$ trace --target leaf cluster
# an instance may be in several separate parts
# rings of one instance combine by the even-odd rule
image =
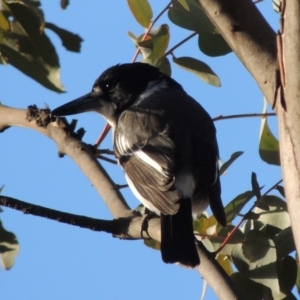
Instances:
[[[20,1],[2,0],[0,2],[1,7],[0,14],[0,64],[11,64],[25,74],[38,82],[48,89],[58,92],[63,92],[64,88],[60,81],[60,69],[59,58],[55,48],[45,31],[45,29],[51,30],[58,35],[61,40],[63,45],[68,51],[79,52],[82,40],[80,36],[71,32],[61,28],[54,24],[45,21],[43,12],[40,8],[40,2],[33,0]]]

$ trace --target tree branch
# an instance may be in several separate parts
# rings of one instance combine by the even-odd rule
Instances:
[[[274,104],[274,99],[278,84],[277,78],[278,70],[276,43],[276,34],[261,14],[252,0],[197,0],[198,3],[225,39],[229,45],[256,81],[261,90],[270,104]]]
[[[127,217],[135,215],[130,209],[122,195],[117,187],[100,163],[99,163],[88,145],[74,138],[68,128],[68,124],[62,120],[55,122],[50,120],[49,111],[42,110],[30,111],[29,116],[27,110],[11,108],[6,106],[0,105],[0,132],[6,129],[10,126],[19,126],[29,128],[35,130],[48,137],[54,140],[60,152],[68,155],[76,163],[91,182],[108,207],[114,218]]]
[[[44,125],[51,120],[46,110],[37,110],[33,113],[31,112],[28,120],[27,110],[15,109],[0,105],[0,132],[6,129],[10,126],[20,126],[33,129],[53,139],[56,143],[60,152],[69,155],[89,179],[107,205],[109,209],[116,219],[112,221],[101,220],[84,217],[57,211],[27,203],[22,202],[8,197],[0,196],[0,204],[29,213],[53,219],[62,222],[94,230],[99,230],[111,233],[121,238],[127,238],[140,239],[144,218],[130,211],[117,186],[112,181],[106,172],[96,159],[90,149],[86,144],[75,139],[68,130],[66,125],[63,120],[56,122],[50,122],[45,128],[36,124]],[[227,274],[223,271],[211,254],[206,248],[200,245],[198,246],[201,262],[198,270],[213,288],[220,299],[228,299],[226,295],[235,295],[231,298],[239,298],[236,290]],[[147,221],[147,232],[143,232],[143,237],[150,237],[155,240],[160,241],[161,238],[160,217],[154,217]],[[217,282],[222,283],[222,293],[220,293],[220,285],[216,284]]]
[[[283,98],[276,102],[277,106],[279,125],[280,149],[280,156],[283,173],[284,182],[287,201],[297,252],[300,253],[300,221],[299,217],[300,211],[300,126],[300,59],[300,4],[298,0],[289,0],[287,1],[282,1],[282,26],[280,34],[282,38],[282,50],[280,59],[284,64],[281,75],[283,79],[281,88],[284,94],[279,95]]]
[[[0,196],[0,205],[12,208],[21,211],[26,214],[30,214],[58,221],[59,222],[93,230],[94,231],[103,231],[114,235],[122,239],[141,239],[141,230],[144,220],[142,216],[124,218],[120,218],[113,220],[102,220],[63,212],[28,203],[6,196]],[[198,269],[200,273],[209,283],[220,299],[239,299],[239,294],[229,277],[215,259],[214,255],[205,248],[200,241],[197,246],[198,252],[201,258],[201,263]],[[160,241],[160,218],[157,216],[148,220],[148,227],[146,232],[143,232],[143,238],[146,237]]]
[[[201,258],[201,262],[198,268],[198,270],[203,278],[207,281],[216,294],[218,299],[222,299],[226,300],[231,299],[243,299],[236,287],[228,275],[224,270],[217,262],[213,254],[208,251],[202,243],[199,243],[198,248],[198,253]]]
[[[79,215],[72,214],[36,205],[5,196],[0,196],[0,205],[21,211],[25,214],[29,214],[57,221],[58,222],[80,227],[96,231],[103,231],[123,239],[142,239],[141,234],[141,229],[143,220],[142,216],[124,218],[120,218],[112,220],[102,220]],[[149,230],[145,233],[143,235],[149,238],[160,240],[160,218],[157,216],[149,220],[150,224]]]

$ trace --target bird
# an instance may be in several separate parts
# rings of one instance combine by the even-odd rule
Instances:
[[[61,106],[52,111],[52,116],[63,116],[92,111],[99,113],[103,116],[111,127],[113,132],[113,147],[115,155],[125,174],[128,185],[134,194],[147,209],[161,217],[161,250],[162,260],[166,263],[178,263],[194,269],[200,264],[193,227],[193,218],[197,217],[209,204],[216,219],[220,225],[226,226],[226,217],[221,198],[221,187],[219,175],[219,153],[215,127],[213,121],[207,112],[197,101],[187,94],[179,83],[155,67],[145,63],[137,62],[131,63],[118,64],[109,68],[101,74],[92,87],[92,91],[85,95]]]

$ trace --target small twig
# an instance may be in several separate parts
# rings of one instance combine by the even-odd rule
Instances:
[[[116,188],[120,189],[118,190],[125,188],[129,187],[128,186],[128,184],[124,184],[122,185],[116,184],[116,186],[115,184]]]
[[[262,200],[262,199],[279,185],[283,180],[281,179],[265,192],[252,206],[240,221],[228,235],[225,239],[222,244],[219,248],[220,249],[216,250],[215,254],[218,254],[226,245],[229,241],[233,235],[242,224],[244,222],[247,215],[250,212],[254,209],[258,202]]]
[[[4,196],[0,196],[0,205],[21,211],[26,214],[29,214],[57,221],[63,223],[84,228],[94,230],[92,231],[106,232],[122,239],[142,239],[140,230],[142,225],[143,219],[140,215],[133,211],[131,215],[111,220],[106,220],[91,218],[84,216],[76,215],[59,211],[36,205],[12,198]],[[147,236],[147,238],[151,237],[159,241],[160,239],[160,218],[157,216],[150,220],[149,232],[150,236]]]
[[[166,52],[164,56],[171,55],[169,54],[173,55],[173,51],[189,40],[198,34],[199,33],[195,32],[193,33],[174,46],[169,50]]]
[[[97,149],[97,153],[100,154],[114,155],[114,151],[109,149]]]
[[[216,121],[230,119],[238,118],[255,117],[263,117],[272,116],[276,116],[276,114],[274,113],[250,113],[248,114],[243,114],[231,115],[225,116],[221,115],[212,119],[214,120],[212,121]]]
[[[117,161],[106,157],[102,155],[99,154],[95,156],[99,159],[101,159],[110,163],[114,164],[118,164],[118,162]]]
[[[17,210],[21,211],[25,214],[29,214],[57,221],[63,223],[83,228],[90,229],[96,231],[104,231],[108,233],[117,234],[116,230],[116,226],[112,220],[103,220],[99,219],[91,218],[84,216],[76,215],[60,211],[29,203],[9,197],[5,196],[0,196],[0,205],[8,207]]]
[[[141,41],[144,41],[153,27],[154,25],[163,14],[164,12],[168,10],[172,3],[172,1],[170,1],[167,5],[158,15],[154,20],[150,22],[150,24],[145,33]],[[138,47],[136,50],[136,51],[132,60],[132,63],[135,62],[137,57],[140,52],[140,48]]]

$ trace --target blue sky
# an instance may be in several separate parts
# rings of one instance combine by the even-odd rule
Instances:
[[[0,216],[6,229],[16,234],[20,244],[20,252],[12,269],[7,272],[0,269],[1,298],[14,300],[33,299],[155,299],[200,299],[203,282],[198,273],[173,265],[166,265],[161,261],[160,253],[144,246],[142,241],[122,241],[104,233],[95,232],[24,214],[4,207]],[[144,31],[136,22],[128,9],[126,1],[90,1],[85,5],[74,0],[64,12],[59,8],[59,1],[41,1],[46,20],[80,35],[84,40],[80,54],[65,51],[56,35],[47,31],[59,54],[61,66],[61,80],[67,92],[61,95],[48,90],[10,66],[0,66],[0,101],[5,105],[24,109],[31,103],[43,108],[45,103],[54,108],[90,91],[93,83],[103,70],[115,64],[130,62],[136,50],[126,32],[131,31],[137,35]],[[33,131],[15,127],[0,134],[1,147],[0,164],[1,168],[0,185],[5,184],[3,194],[25,201],[63,211],[103,219],[111,219],[111,215],[102,200],[79,169],[68,157],[58,158],[56,145],[50,140]],[[191,74],[172,65],[172,75],[192,97],[198,100],[213,117],[221,115],[262,112],[263,96],[252,78],[234,54],[216,58],[208,57],[198,51],[196,37],[174,52],[176,56],[191,56],[208,63],[221,79],[222,87],[218,88],[207,85]],[[261,162],[258,153],[260,118],[249,118],[216,122],[221,159],[225,162],[234,151],[246,151],[222,178],[223,201],[225,205],[238,194],[251,188],[250,180],[251,172],[256,172],[260,184],[269,187],[281,178],[280,169]],[[105,122],[98,115],[90,113],[76,116],[79,126],[87,130],[84,139],[87,143],[94,143]],[[278,26],[278,16],[272,9],[270,0],[257,4],[276,31]],[[191,33],[171,25],[170,48]],[[103,163],[109,170],[116,182],[121,184],[125,182],[123,174],[119,167]],[[168,1],[151,1],[156,16]],[[139,204],[129,190],[123,191],[133,209]],[[103,148],[111,147],[111,138],[106,138]],[[206,299],[215,299],[212,291],[208,289]],[[170,23],[166,15],[157,24]],[[275,119],[269,121],[276,134]]]

